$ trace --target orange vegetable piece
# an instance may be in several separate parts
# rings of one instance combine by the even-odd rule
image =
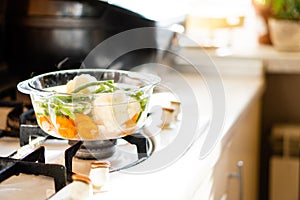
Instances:
[[[90,117],[84,114],[77,113],[76,112],[75,117],[76,115],[75,122],[80,138],[83,139],[90,140],[95,139],[99,136],[99,132],[98,127]]]
[[[135,126],[137,124],[131,119],[129,119],[129,120],[125,122],[126,129],[127,128],[131,128]]]
[[[70,118],[61,116],[56,116],[57,131],[62,137],[71,139],[75,137],[77,135],[77,131],[75,125],[74,120]]]
[[[140,114],[141,113],[136,113],[132,118],[131,120],[136,123]]]
[[[126,130],[122,131],[121,135],[123,136],[125,135],[129,135],[133,133],[134,132],[135,132],[137,123],[136,122],[139,116],[139,113],[136,114],[130,119],[124,123],[125,125]]]
[[[126,127],[127,128],[131,128],[135,126],[136,126],[136,122],[139,116],[139,113],[136,113],[133,117],[124,123]]]
[[[48,131],[54,130],[54,127],[50,120],[47,116],[43,115],[38,115],[37,118],[38,121],[43,130]]]

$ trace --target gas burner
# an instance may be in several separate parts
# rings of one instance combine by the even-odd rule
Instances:
[[[19,78],[11,75],[6,73],[1,74],[1,78],[0,81],[4,84],[0,85],[0,108],[11,108],[11,110],[6,116],[6,125],[5,130],[1,130],[1,136],[3,135],[3,131],[8,136],[18,137],[18,135],[20,124],[24,123],[29,124],[36,123],[35,117],[33,112],[31,111],[32,107],[31,101],[30,101],[29,97],[17,92],[16,87],[17,83],[19,82]],[[27,115],[23,119],[23,123],[20,118],[23,115]]]
[[[20,116],[23,111],[23,103],[18,101],[0,101],[0,108],[12,108],[12,110],[7,114],[6,123],[6,128],[1,130],[1,132],[0,136],[6,136],[19,137],[19,132],[20,120]]]
[[[82,166],[89,166],[92,161],[96,160],[100,160],[105,159],[111,163],[110,172],[114,172],[129,168],[138,164],[142,162],[148,158],[152,154],[153,150],[153,143],[151,139],[141,132],[126,136],[125,136],[125,137],[113,140],[101,141],[75,141],[69,142],[70,147],[65,150],[65,168],[66,166],[68,180],[71,181],[71,177],[74,172],[73,168],[76,168],[75,171],[78,172]],[[44,132],[36,125],[26,125],[22,124],[20,130],[20,145],[22,146],[28,144],[31,139],[32,138],[41,136],[47,138],[47,140],[53,138],[52,136],[49,136]],[[102,144],[102,148],[97,148],[98,143]]]
[[[21,108],[20,106],[15,106],[12,111],[8,113],[7,118],[7,122],[6,124],[8,129],[13,131],[18,132],[20,129],[20,125],[23,124],[32,124],[36,125],[37,123],[35,115],[33,108],[29,107],[30,108],[23,106],[22,102],[21,104]]]
[[[20,124],[37,124],[36,120],[35,115],[32,108],[28,106],[24,106],[23,102],[14,100],[12,101],[0,101],[0,108],[11,108],[11,110],[7,115],[6,122],[6,126],[5,130],[1,130],[1,133],[6,133],[9,134],[5,136],[8,136],[19,137]]]
[[[79,149],[76,153],[75,157],[79,158],[80,159],[94,160],[97,159],[103,159],[111,157],[115,152],[116,148],[116,144],[117,140],[116,139],[113,139],[109,140],[102,140],[88,141],[84,141]],[[78,142],[78,141],[69,140],[69,144],[72,145]]]

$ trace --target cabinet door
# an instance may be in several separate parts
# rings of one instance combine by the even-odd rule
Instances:
[[[258,185],[258,171],[259,141],[260,103],[258,102],[250,106],[238,120],[227,135],[221,142],[222,148],[221,156],[213,169],[212,176],[213,182],[210,197],[209,199],[220,200],[250,200],[257,199],[258,191],[257,189]],[[238,167],[241,162],[242,161],[243,166]]]
[[[235,124],[213,151],[210,156],[218,156],[217,162],[207,175],[200,188],[196,191],[193,199],[218,200],[255,200],[258,196],[258,173],[259,141],[260,103],[256,101],[256,103],[248,107],[249,109],[245,111]],[[243,164],[242,168],[237,166],[241,160]]]
[[[236,125],[233,129],[233,133],[232,137],[229,142],[228,153],[227,152],[228,160],[228,167],[229,173],[237,173],[238,169],[237,165],[239,161],[243,162],[241,182],[238,178],[230,178],[228,182],[228,193],[227,195],[229,200],[241,200],[239,197],[241,191],[242,192],[242,200],[248,200],[258,199],[258,170],[259,166],[258,162],[259,158],[259,135],[260,113],[260,103],[255,103],[257,104],[252,105],[239,120]],[[241,190],[239,189],[240,183],[242,186]]]

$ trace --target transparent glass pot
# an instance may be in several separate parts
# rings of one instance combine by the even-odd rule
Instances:
[[[27,80],[21,82],[16,86],[20,92],[30,95],[38,124],[44,132],[55,137],[73,140],[104,140],[117,138],[134,133],[138,129],[142,127],[147,116],[147,112],[149,100],[153,92],[153,88],[160,82],[160,78],[154,75],[120,70],[94,69],[77,69],[71,70],[57,71],[39,75]]]

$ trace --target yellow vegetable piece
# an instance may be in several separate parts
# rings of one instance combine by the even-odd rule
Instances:
[[[77,130],[81,139],[88,140],[96,139],[99,135],[98,127],[93,121],[90,117],[84,114],[75,113],[75,124],[77,128]]]

